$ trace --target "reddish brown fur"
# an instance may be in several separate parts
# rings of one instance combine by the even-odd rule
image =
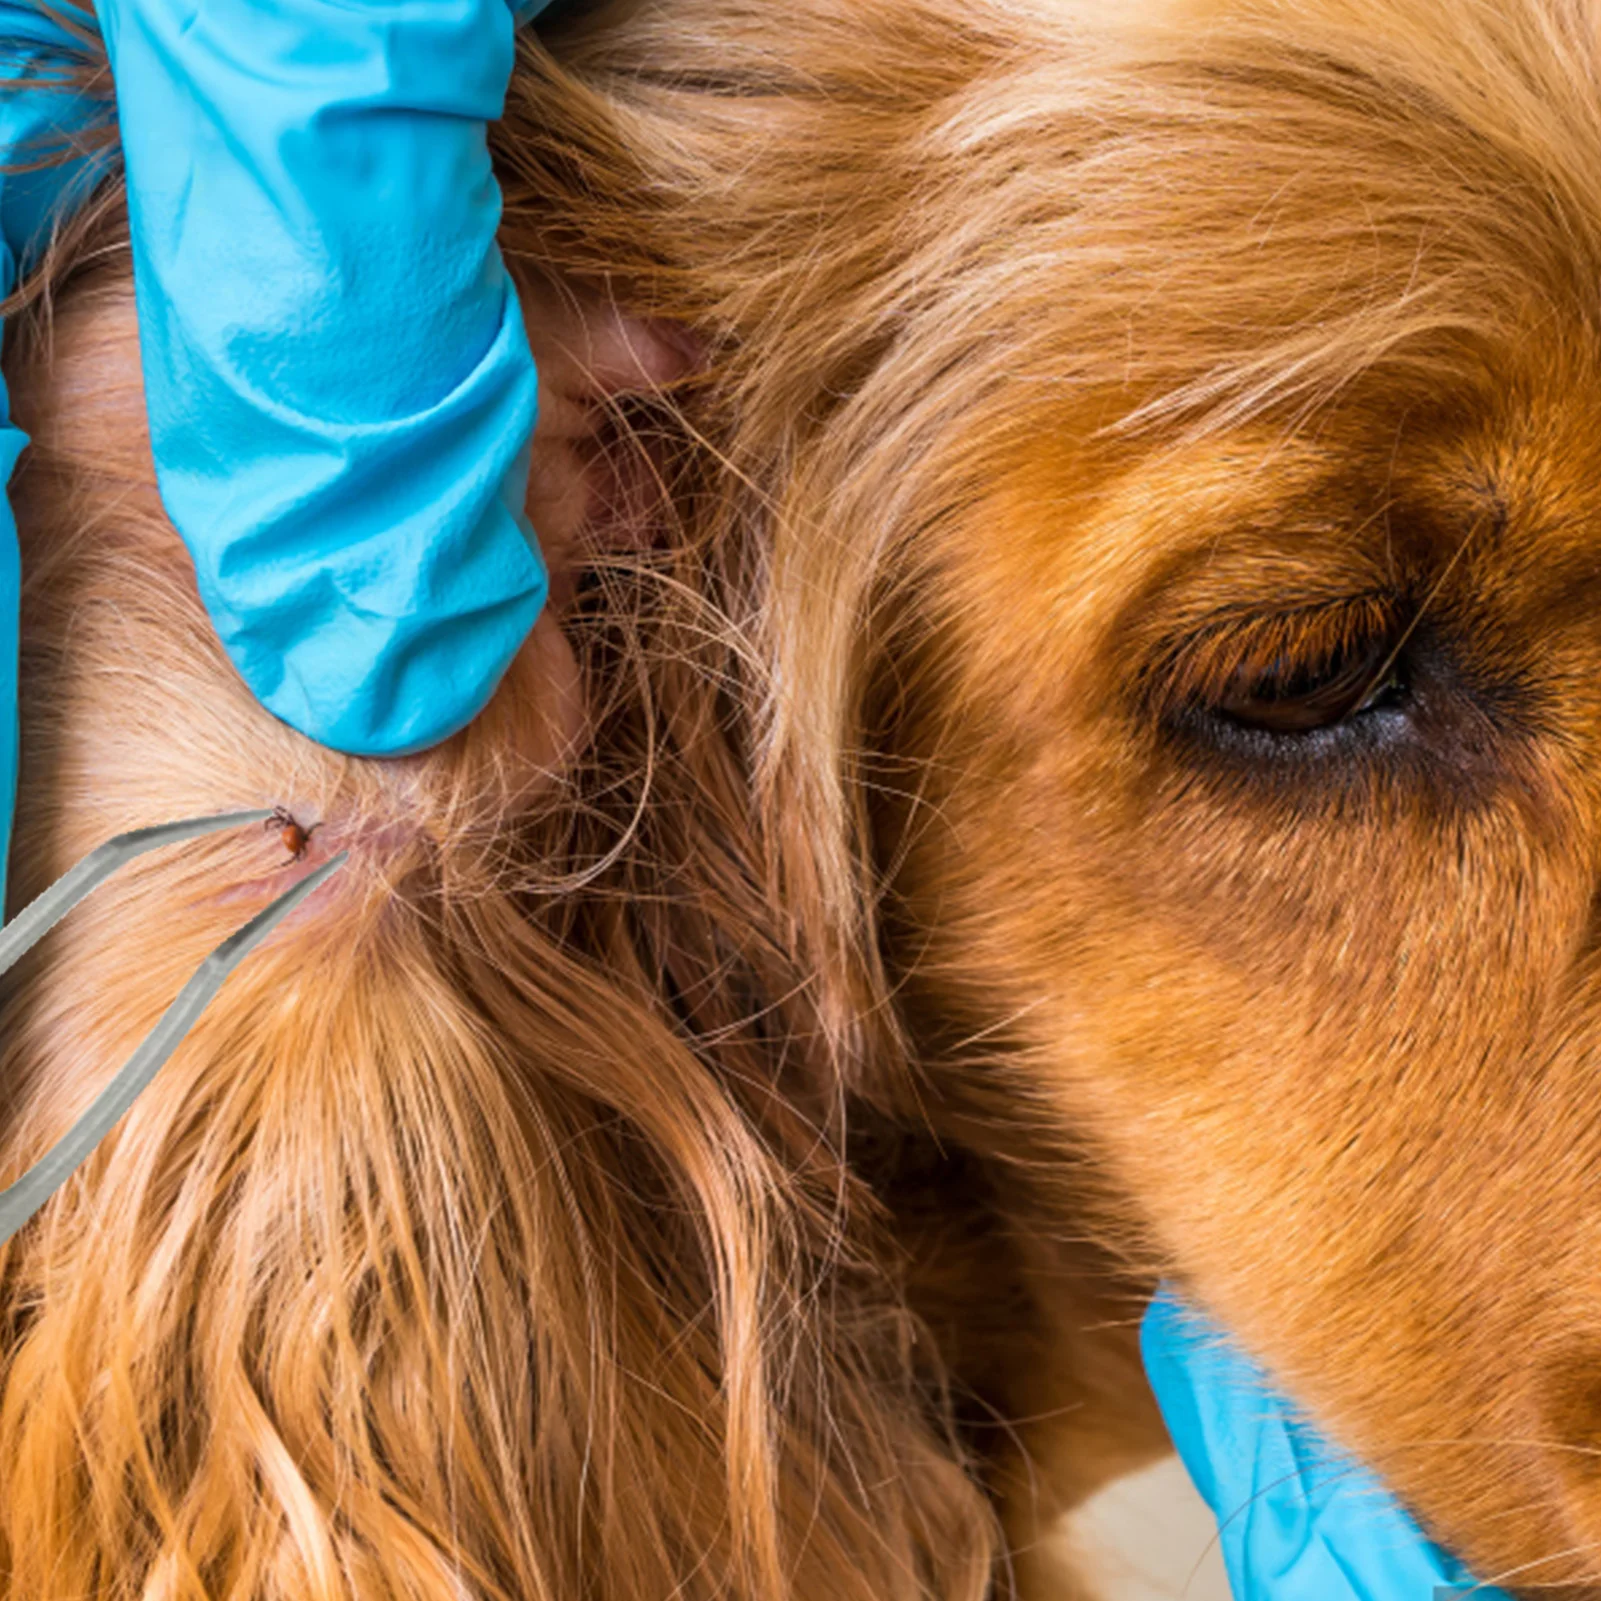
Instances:
[[[272,723],[229,674],[154,501],[121,255],[59,292],[56,331],[14,375],[40,443],[17,492],[27,567],[25,765],[14,872],[25,896],[118,827],[292,795],[354,863],[231,991],[75,1182],[0,1256],[9,1322],[0,1404],[0,1553],[10,1596],[471,1596],[979,1601],[994,1574],[1033,1601],[1064,1593],[1036,1541],[1056,1511],[1166,1448],[1133,1345],[1142,1300],[1164,1272],[1228,1325],[1335,1437],[1382,1471],[1434,1534],[1514,1594],[1601,1595],[1601,1297],[1594,1280],[1600,836],[1601,12],[1588,0],[937,0],[636,0],[589,9],[526,53],[498,142],[517,269],[604,277],[629,306],[695,326],[710,364],[665,427],[676,515],[642,558],[603,554],[565,621],[582,663],[589,736],[559,780],[513,767],[544,740],[547,678],[525,670],[453,745],[400,769],[333,758]],[[227,925],[241,848],[218,843],[148,869],[51,937],[0,1012],[7,1177],[63,1130]],[[1310,661],[1396,614],[1420,619],[1405,717],[1287,746],[1230,735],[1206,709],[1283,656]],[[160,917],[171,943],[132,963],[117,938]]]

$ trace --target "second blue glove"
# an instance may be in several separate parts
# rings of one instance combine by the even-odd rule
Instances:
[[[1510,1601],[1502,1591],[1477,1586],[1461,1563],[1427,1537],[1371,1474],[1324,1442],[1287,1401],[1273,1394],[1262,1371],[1229,1343],[1222,1330],[1182,1304],[1165,1284],[1148,1309],[1140,1334],[1143,1362],[1175,1445],[1198,1490],[1216,1516],[1234,1601],[1435,1601],[1437,1591],[1484,1601]]]

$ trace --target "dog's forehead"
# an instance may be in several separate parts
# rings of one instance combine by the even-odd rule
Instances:
[[[1284,400],[1305,404],[1343,390],[1376,363],[1410,374],[1425,401],[1488,363],[1494,383],[1523,359],[1528,340],[1556,348],[1592,336],[1601,319],[1601,57],[1595,7],[1561,7],[1537,0],[1471,7],[1442,34],[1437,8],[1386,0],[1326,0],[1293,10],[1252,0],[1131,0],[1117,46],[1082,68],[1091,87],[1071,90],[1051,116],[1079,133],[1072,159],[1061,166],[1063,221],[1049,236],[1021,214],[1015,235],[1056,291],[1061,345],[1113,357],[1144,405],[1169,413],[1208,404],[1245,416]],[[1050,101],[1050,62],[1017,87],[1018,94]],[[1058,70],[1065,83],[1080,69],[1069,54]]]
[[[1292,437],[1259,425],[1181,447],[1136,467],[1112,493],[1098,542],[1132,588],[1176,594],[1192,588],[1265,608],[1429,581],[1450,569],[1459,584],[1502,589],[1532,583],[1541,593],[1601,585],[1601,354],[1559,348],[1545,359],[1529,349],[1510,354],[1499,383],[1492,365],[1482,382],[1420,408],[1409,394],[1389,402],[1382,374],[1358,398],[1312,418]]]

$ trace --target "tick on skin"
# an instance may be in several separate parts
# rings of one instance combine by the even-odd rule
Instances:
[[[274,810],[272,816],[263,822],[264,829],[279,828],[281,843],[290,853],[290,862],[299,860],[305,852],[312,834],[321,823],[314,824],[308,828],[301,826],[286,808],[279,804]]]

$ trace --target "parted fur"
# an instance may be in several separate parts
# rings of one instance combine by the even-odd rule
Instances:
[[[56,243],[10,376],[34,444],[15,489],[25,559],[23,776],[12,867],[18,904],[111,832],[172,817],[283,800],[353,861],[237,978],[109,1140],[0,1258],[0,1580],[8,1597],[845,1600],[1094,1594],[1043,1543],[1056,1514],[1167,1446],[1133,1344],[1142,1299],[1165,1273],[1226,1322],[1334,1437],[1381,1470],[1432,1533],[1514,1594],[1601,1594],[1601,1347],[1594,1273],[1601,637],[1601,12],[1585,0],[622,0],[565,9],[526,44],[495,145],[513,270],[603,282],[629,309],[693,326],[708,360],[683,390],[617,419],[615,445],[666,473],[669,509],[642,550],[599,539],[566,626],[584,667],[585,742],[537,786],[522,772],[542,685],[524,663],[473,727],[419,761],[368,764],[314,748],[256,707],[212,638],[148,463],[118,193]],[[184,847],[100,892],[16,971],[0,1011],[0,1180],[18,1174],[82,1111],[211,944],[289,877],[266,838]],[[1402,676],[1374,707],[1288,733],[1270,721],[1350,660]]]

